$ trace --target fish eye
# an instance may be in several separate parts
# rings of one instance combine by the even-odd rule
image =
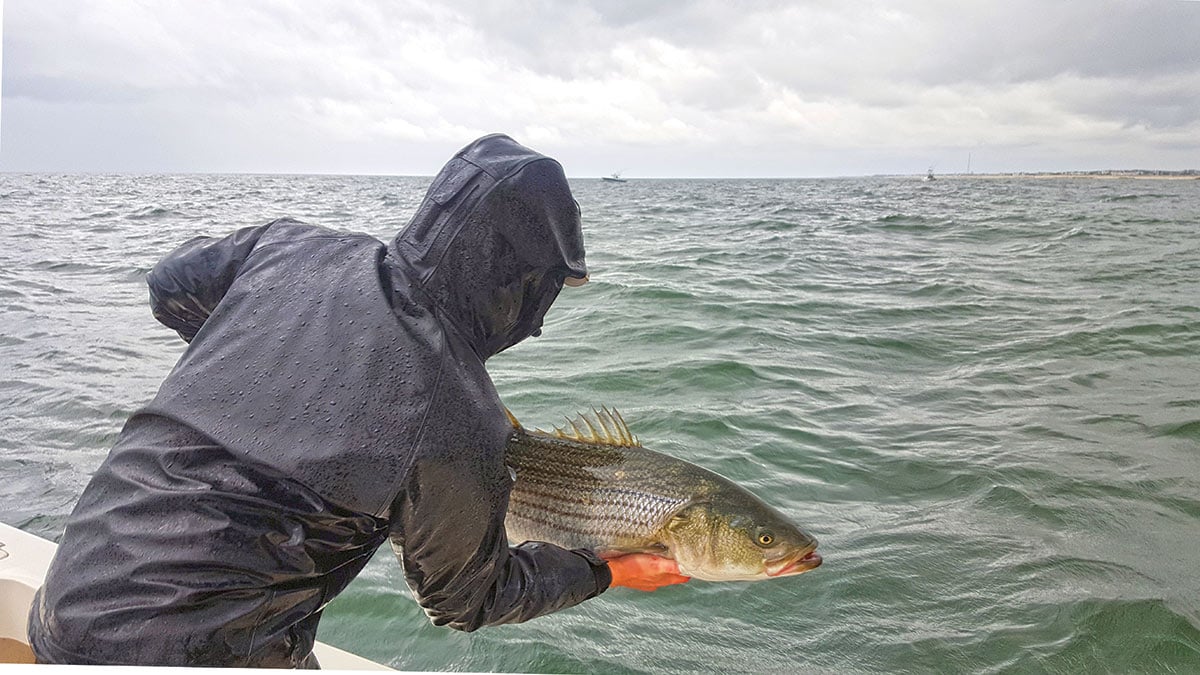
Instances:
[[[767,531],[760,531],[756,537],[756,541],[760,546],[767,547],[775,543],[775,538],[771,532]]]

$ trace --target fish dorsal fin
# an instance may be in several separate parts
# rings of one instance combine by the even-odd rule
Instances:
[[[607,407],[601,407],[600,411],[593,408],[590,415],[582,412],[573,419],[567,417],[567,424],[562,427],[555,427],[553,432],[542,432],[562,439],[594,444],[624,447],[641,447],[640,441],[630,432],[626,423],[620,413],[614,409],[610,411]]]
[[[523,428],[519,421],[511,411],[504,405],[504,410],[507,418],[515,430],[522,430]]]

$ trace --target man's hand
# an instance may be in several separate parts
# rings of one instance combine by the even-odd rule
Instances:
[[[653,555],[636,553],[617,556],[602,556],[608,563],[612,576],[610,587],[627,587],[642,591],[653,591],[664,586],[684,583],[690,580],[690,577],[681,575],[676,561]]]

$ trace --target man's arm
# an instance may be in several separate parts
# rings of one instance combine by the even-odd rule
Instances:
[[[647,591],[688,581],[674,561],[647,554],[629,554],[604,561],[589,551],[569,551],[546,543],[530,542],[510,548],[503,525],[512,480],[503,464],[482,479],[478,478],[478,457],[463,456],[451,461],[417,463],[412,469],[410,486],[393,504],[390,539],[416,597],[434,623],[469,632],[486,625],[520,622],[572,606],[602,593],[612,585]]]
[[[411,469],[408,485],[392,506],[390,539],[414,594],[433,623],[469,632],[486,625],[521,622],[577,604],[604,591],[612,578],[606,563],[588,552],[574,552],[546,544],[530,543],[509,547],[503,525],[511,480],[504,465],[480,467],[480,458],[463,453],[453,458],[418,460]]]
[[[189,344],[231,285],[242,265],[262,235],[275,222],[260,226],[243,228],[223,238],[197,237],[182,245],[156,264],[147,276],[152,311],[156,319],[176,331]]]

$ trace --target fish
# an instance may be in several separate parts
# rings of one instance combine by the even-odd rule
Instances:
[[[568,549],[588,549],[605,558],[641,552],[675,560],[682,575],[708,581],[749,581],[794,576],[822,565],[817,539],[746,489],[703,467],[644,447],[619,412],[605,407],[567,419],[567,424],[549,431],[527,429],[506,409],[513,428],[506,447],[506,461],[514,478],[504,525],[511,543],[544,542]]]

